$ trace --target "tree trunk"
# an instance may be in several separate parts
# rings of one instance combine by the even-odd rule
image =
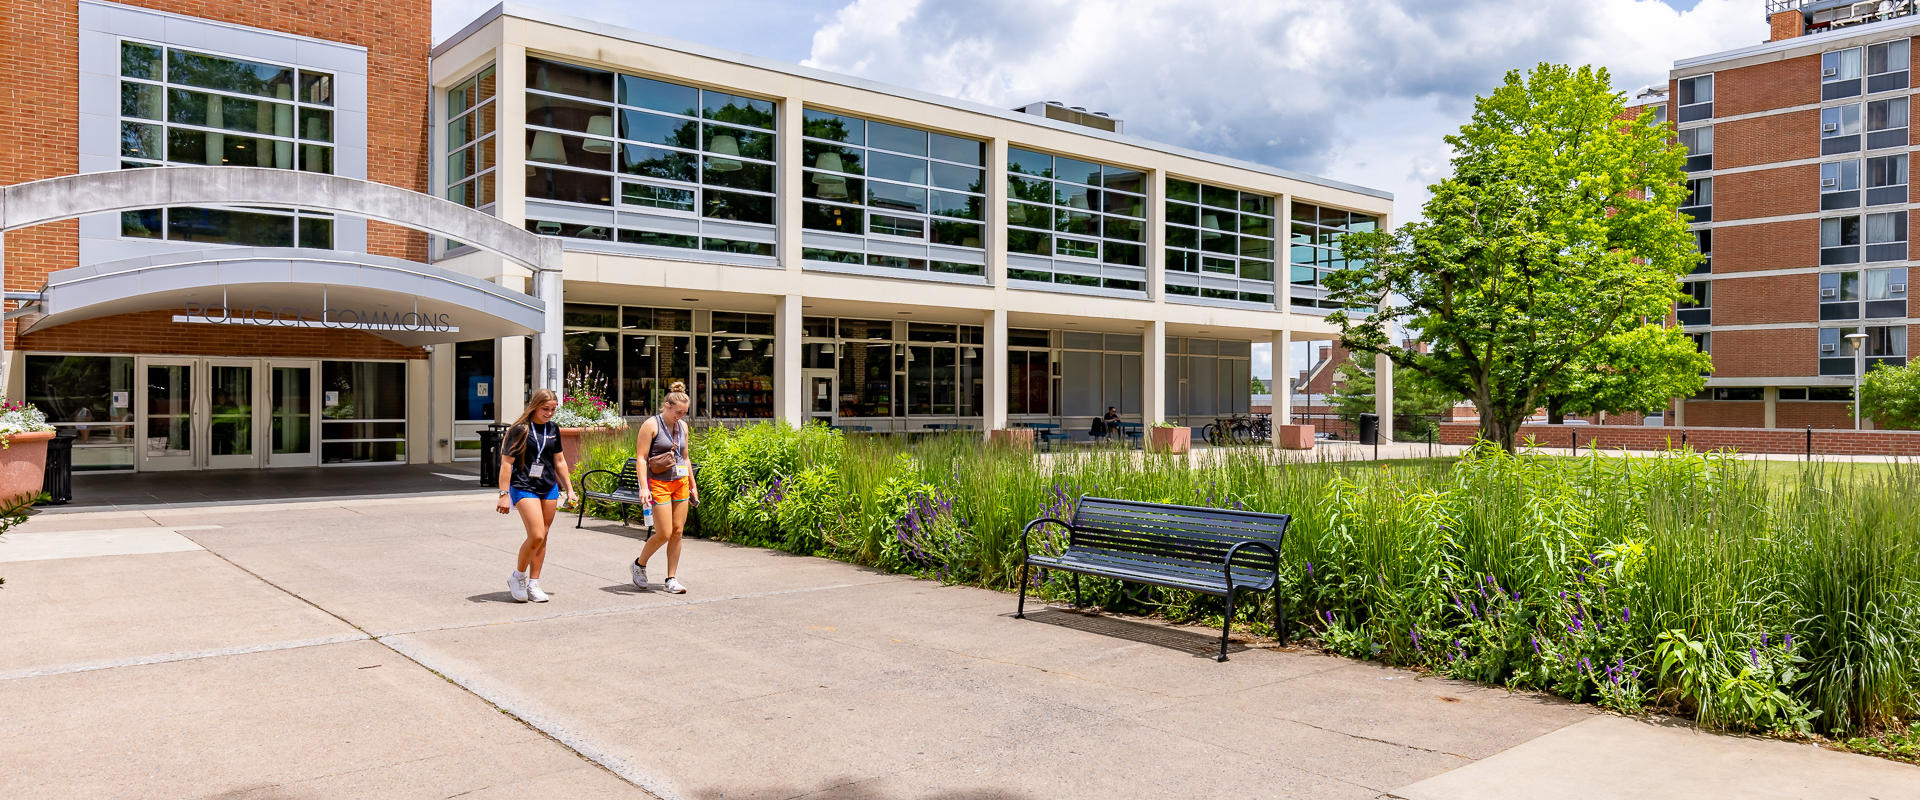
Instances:
[[[1548,420],[1549,424],[1563,424],[1565,420],[1565,416],[1562,406],[1561,400],[1558,396],[1548,397],[1547,406]]]
[[[1526,414],[1511,414],[1482,410],[1480,414],[1479,435],[1483,439],[1496,443],[1509,453],[1516,451],[1518,435]]]

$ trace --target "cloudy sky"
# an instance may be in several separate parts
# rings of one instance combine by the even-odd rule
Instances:
[[[1674,60],[1757,43],[1767,38],[1763,0],[1091,0],[707,0],[698,4],[652,0],[535,0],[543,8],[691,41],[1005,107],[1046,99],[1108,112],[1125,121],[1127,133],[1392,191],[1399,220],[1417,216],[1428,185],[1446,174],[1448,155],[1441,137],[1465,121],[1475,96],[1494,88],[1505,71],[1547,61],[1605,66],[1622,92],[1664,81]],[[444,38],[494,4],[477,0],[442,0],[435,4],[435,37]],[[1264,347],[1259,349],[1254,373],[1266,375]]]

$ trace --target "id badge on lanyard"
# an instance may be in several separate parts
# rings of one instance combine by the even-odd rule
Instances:
[[[683,452],[677,454],[676,461],[672,470],[672,474],[674,481],[688,477],[690,471],[689,467],[689,463]],[[676,442],[676,447],[684,447],[684,442]]]
[[[551,437],[535,437],[537,444],[536,453],[528,470],[529,479],[539,480],[544,476],[544,465],[541,461],[546,446],[550,443]]]

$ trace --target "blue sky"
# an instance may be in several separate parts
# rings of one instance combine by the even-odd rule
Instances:
[[[598,21],[1004,107],[1051,99],[1109,112],[1124,120],[1131,134],[1392,191],[1398,220],[1417,217],[1427,186],[1449,172],[1442,138],[1466,119],[1476,95],[1494,87],[1505,71],[1548,61],[1605,66],[1623,92],[1664,80],[1675,59],[1758,43],[1768,35],[1763,0],[1116,0],[706,0],[702,3],[596,0],[534,0],[537,6]],[[435,4],[435,39],[450,35],[493,4],[476,0],[443,0]],[[1255,374],[1266,374],[1264,348],[1259,348]]]

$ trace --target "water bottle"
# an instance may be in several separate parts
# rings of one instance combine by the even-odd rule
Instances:
[[[643,527],[651,529],[653,525],[653,512],[651,504],[643,506]]]

